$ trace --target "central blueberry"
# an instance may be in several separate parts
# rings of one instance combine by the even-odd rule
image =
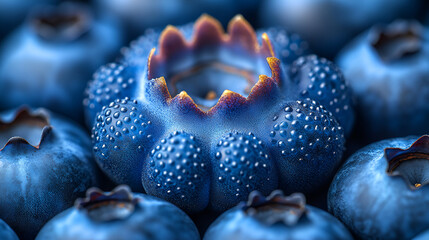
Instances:
[[[222,29],[221,24],[211,17],[205,15],[196,21],[192,31],[169,26],[160,33],[145,35],[128,49],[124,49],[124,59],[120,62],[102,67],[88,87],[85,105],[89,122],[93,122],[93,150],[99,164],[108,176],[117,183],[126,183],[139,192],[144,189],[147,193],[171,202],[188,212],[198,212],[208,208],[218,211],[228,209],[244,199],[253,189],[267,194],[279,186],[286,192],[302,191],[306,194],[315,194],[323,185],[327,184],[340,163],[344,142],[344,128],[350,131],[353,120],[353,113],[350,107],[351,101],[346,84],[339,69],[328,60],[314,56],[288,58],[284,53],[297,44],[283,31],[263,31],[259,36],[242,16],[235,17],[230,23],[226,32]]]

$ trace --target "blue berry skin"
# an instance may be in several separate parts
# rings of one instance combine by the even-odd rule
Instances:
[[[0,239],[5,240],[19,240],[18,236],[15,233],[4,221],[0,219]]]
[[[142,240],[162,240],[166,239],[189,240],[200,240],[198,231],[191,219],[182,211],[172,204],[157,198],[145,194],[133,193],[125,186],[120,186],[109,193],[104,193],[96,189],[89,189],[88,192],[97,191],[98,193],[89,199],[84,200],[78,199],[75,207],[70,208],[59,214],[49,221],[38,234],[36,240],[54,240],[58,239],[69,240],[127,240],[131,239]],[[128,192],[128,196],[124,195],[125,191]]]
[[[172,202],[187,212],[198,213],[204,211],[223,211],[244,200],[251,191],[258,190],[266,194],[278,187],[288,193],[299,191],[314,197],[319,190],[327,186],[340,163],[344,148],[344,128],[350,131],[353,120],[349,91],[340,71],[330,61],[314,56],[303,56],[309,51],[302,40],[286,31],[274,28],[259,32],[260,37],[242,16],[237,16],[230,21],[226,33],[218,21],[207,15],[202,15],[195,23],[180,27],[169,26],[162,32],[151,30],[122,51],[123,58],[114,64],[108,64],[97,72],[87,88],[85,106],[88,124],[94,122],[93,140],[95,157],[103,171],[118,184],[128,184],[136,191],[145,191],[150,194]],[[142,133],[152,139],[137,136],[135,142],[113,136],[118,130],[111,119],[107,124],[106,113],[112,114],[114,105],[118,110],[122,105],[121,100],[111,100],[117,98],[122,99],[136,108],[136,112],[153,125],[146,127]],[[144,150],[138,153],[129,150],[139,146]],[[287,106],[291,112],[283,112]]]
[[[423,232],[412,238],[412,240],[424,240],[429,239],[429,230],[427,230]]]
[[[103,171],[116,183],[127,183],[134,189],[142,191],[141,178],[141,171],[143,163],[156,141],[162,132],[162,128],[151,116],[136,100],[123,99],[114,101],[102,108],[101,112],[97,117],[96,122],[92,130],[93,148],[94,155],[97,162]]]
[[[361,35],[341,52],[337,61],[350,85],[357,102],[356,110],[357,122],[356,130],[357,136],[363,143],[368,143],[386,138],[399,137],[415,134],[419,135],[429,133],[429,82],[429,64],[427,60],[429,55],[429,29],[413,21],[398,21],[384,26],[375,26]]]
[[[308,55],[310,56],[301,57],[293,63],[289,70],[291,78],[299,85],[299,89],[303,98],[311,98],[326,107],[326,109],[332,113],[343,128],[347,137],[350,133],[354,124],[354,117],[353,104],[351,96],[350,88],[341,71],[334,63],[324,58],[320,58],[315,55]]]
[[[212,203],[212,208],[217,211],[231,208],[235,205],[236,201],[231,201],[231,199],[243,199],[243,196],[248,196],[251,191],[255,189],[260,189],[267,195],[272,191],[277,188],[278,178],[275,164],[270,157],[268,150],[264,143],[252,133],[245,134],[234,132],[222,137],[217,143],[214,148],[214,156],[212,178],[212,196],[214,196]]]
[[[0,218],[5,220],[18,234],[21,239],[33,239],[42,226],[51,218],[73,204],[74,199],[81,196],[89,186],[93,186],[99,183],[101,173],[93,160],[91,152],[91,141],[87,133],[76,124],[65,118],[43,109],[33,110],[21,109],[0,114],[2,126],[0,132],[1,147],[0,154],[0,190],[2,194],[0,198]]]
[[[304,100],[305,101],[288,102],[284,104],[280,111],[274,114],[270,121],[272,128],[269,134],[271,146],[271,152],[279,170],[280,176],[280,186],[285,192],[290,193],[300,191],[306,194],[311,194],[316,192],[330,181],[332,176],[340,165],[345,142],[343,132],[341,127],[333,117],[323,106],[318,104],[314,101]]]
[[[122,43],[121,36],[115,26],[107,21],[95,18],[87,6],[74,3],[70,3],[57,6],[43,6],[31,13],[23,24],[7,38],[2,46],[0,58],[0,83],[2,87],[0,91],[1,109],[14,108],[24,104],[34,107],[45,107],[83,123],[83,114],[82,101],[84,97],[84,90],[88,81],[97,67],[112,58]],[[79,19],[74,21],[70,19]]]
[[[264,1],[260,10],[261,18],[261,24],[265,26],[279,26],[287,28],[298,33],[305,39],[309,41],[311,47],[316,53],[329,58],[333,58],[345,44],[358,34],[374,24],[392,21],[399,18],[414,18],[422,6],[423,1],[393,0],[381,0],[375,1],[369,0],[365,0],[357,2],[351,2],[347,0],[308,0],[304,1],[286,0],[269,0]]]
[[[426,209],[429,204],[429,187],[428,183],[429,175],[429,135],[420,138],[413,136],[383,140],[367,146],[359,150],[348,159],[337,173],[330,187],[328,194],[328,208],[330,212],[346,225],[351,232],[361,239],[410,239],[429,228],[429,213]],[[401,155],[396,154],[394,158],[387,157],[389,152],[399,150],[409,154]],[[391,160],[395,160],[397,165],[389,163],[396,163]]]
[[[0,20],[3,24],[0,27],[0,43],[5,36],[6,36],[24,20],[26,15],[30,9],[34,8],[37,5],[47,3],[52,3],[59,2],[56,0],[42,0],[38,1],[26,0],[17,1],[13,0],[4,0],[0,2]]]
[[[210,181],[208,172],[209,170],[209,163],[206,156],[204,156],[200,145],[193,135],[176,131],[165,138],[159,141],[150,154],[149,160],[147,159],[142,171],[142,184],[147,193],[174,203],[181,208],[189,212],[196,212],[201,211],[207,207],[209,199],[210,189],[209,185]]]
[[[242,204],[229,210],[224,213],[213,222],[205,234],[203,240],[278,240],[297,239],[320,240],[328,239],[349,240],[353,239],[351,235],[342,223],[330,214],[318,208],[309,205],[305,205],[302,213],[296,213],[301,210],[287,208],[283,209],[281,203],[266,203],[262,206],[262,202],[259,210],[257,206],[250,211],[246,211]],[[289,223],[282,219],[295,218],[297,214],[303,214],[298,217],[297,222]],[[275,218],[279,219],[276,221],[268,221]]]
[[[251,240],[304,239],[312,239],[316,240],[327,239],[325,240],[336,239],[340,240],[349,239],[353,239],[346,229],[335,217],[320,209],[307,205],[307,215],[305,220],[300,224],[292,228],[280,224],[278,225],[267,226],[257,220],[247,216],[240,210],[235,208],[228,211],[221,215],[210,227],[207,231],[203,239],[206,240]]]

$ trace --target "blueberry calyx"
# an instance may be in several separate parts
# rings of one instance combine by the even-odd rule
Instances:
[[[84,35],[90,28],[92,20],[91,15],[88,9],[82,5],[64,3],[58,7],[49,7],[37,10],[30,18],[31,24],[36,34],[44,40],[59,41],[73,41]]]
[[[172,26],[167,26],[159,38],[159,51],[155,52],[155,48],[149,53],[147,75],[148,79],[158,79],[159,85],[163,87],[162,92],[168,93],[166,97],[174,97],[173,103],[184,99],[193,107],[198,108],[199,112],[214,112],[228,101],[241,102],[250,101],[255,97],[264,93],[271,84],[265,83],[270,81],[274,85],[279,85],[281,74],[278,60],[275,56],[271,41],[266,33],[262,33],[262,44],[258,43],[256,32],[246,20],[239,14],[229,22],[227,33],[225,33],[220,22],[207,15],[202,15],[196,22],[192,41],[188,41],[180,30]],[[269,73],[265,67],[267,62],[272,75],[271,79],[265,74]],[[207,55],[207,51],[216,51],[216,54]],[[230,55],[231,55],[240,60],[232,61]]]
[[[52,129],[52,127],[49,122],[49,114],[41,109],[36,112],[31,112],[28,108],[24,107],[17,111],[14,117],[9,121],[4,119],[0,119],[0,152],[4,149],[9,145],[13,145],[26,144],[38,149],[43,141],[47,136]]]
[[[124,185],[119,185],[110,192],[105,192],[95,187],[88,189],[86,193],[86,197],[77,199],[74,206],[78,209],[86,211],[86,212],[91,219],[95,221],[101,221],[105,222],[124,219],[130,216],[134,212],[137,205],[139,199],[133,197],[132,191],[128,186]]]
[[[408,184],[410,188],[414,190],[422,187],[429,184],[429,135],[424,135],[414,142],[408,149],[392,148],[385,148],[385,157],[388,162],[388,167],[386,171],[389,176],[399,176],[403,178]]]
[[[385,62],[390,62],[401,59],[406,56],[414,54],[420,51],[422,47],[422,27],[419,23],[414,21],[410,22],[404,21],[398,21],[384,27],[376,27],[372,30],[372,34],[370,36],[370,41],[371,45],[375,50],[380,58]]]
[[[260,192],[256,191],[251,192],[248,199],[247,203],[243,203],[242,210],[248,215],[268,225],[272,225],[276,223],[281,222],[288,226],[292,226],[296,224],[301,218],[304,214],[306,210],[306,201],[305,196],[301,193],[294,193],[286,197],[281,190],[274,190],[268,197],[264,197]]]

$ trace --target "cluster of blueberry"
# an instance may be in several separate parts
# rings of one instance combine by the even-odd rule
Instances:
[[[0,239],[71,239],[75,240],[168,239],[244,240],[303,239],[429,239],[429,26],[429,2],[403,0],[266,0],[235,1],[187,0],[98,0],[61,3],[57,0],[6,0],[0,2],[0,80],[0,233]],[[119,48],[140,35],[127,47]],[[100,188],[113,190],[105,193]]]

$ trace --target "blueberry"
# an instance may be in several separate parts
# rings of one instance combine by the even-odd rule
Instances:
[[[132,193],[127,186],[119,186],[111,192],[106,193],[94,188],[88,189],[86,198],[77,200],[74,207],[70,208],[59,214],[48,222],[37,235],[36,239],[41,240],[52,240],[56,239],[71,240],[114,240],[137,239],[149,239],[153,240],[176,239],[196,240],[200,239],[199,234],[194,224],[186,214],[172,204],[151,196],[143,194]]]
[[[306,205],[304,195],[297,193],[285,197],[281,191],[275,190],[267,197],[257,192],[252,192],[247,203],[244,202],[222,214],[209,228],[204,237],[205,240],[227,240],[231,239],[238,240],[244,239],[249,240],[294,239],[340,239],[344,240],[353,238],[341,222],[326,212],[313,206]]]
[[[263,193],[268,194],[278,186],[278,176],[275,163],[271,160],[268,149],[263,142],[259,139],[251,132],[245,134],[234,132],[222,137],[214,147],[213,152],[215,161],[212,161],[213,166],[212,175],[212,195],[214,198],[212,202],[212,208],[220,210],[229,209],[235,205],[237,201],[231,201],[231,199],[238,199],[238,201],[249,195],[250,192],[255,189],[260,189]]]
[[[4,221],[0,219],[0,239],[5,240],[19,240],[18,236],[15,233]]]
[[[22,104],[27,104],[33,107],[46,107],[83,123],[83,112],[82,103],[85,87],[92,74],[100,64],[104,63],[113,56],[121,44],[120,35],[115,27],[107,22],[95,18],[87,6],[74,3],[66,3],[57,7],[45,6],[31,12],[27,20],[5,41],[0,59],[0,82],[2,86],[0,92],[1,108],[6,109],[16,107]]]
[[[264,195],[279,187],[287,193],[299,191],[309,196],[317,194],[322,187],[326,187],[340,164],[344,146],[344,134],[350,132],[354,118],[348,86],[340,71],[332,62],[314,55],[305,56],[308,50],[301,38],[280,29],[261,30],[259,39],[250,24],[240,15],[232,19],[225,34],[219,22],[208,15],[204,15],[193,24],[177,28],[169,25],[163,32],[150,31],[123,51],[123,58],[118,62],[101,67],[88,86],[84,103],[88,123],[94,122],[93,139],[95,157],[100,167],[118,184],[129,184],[135,192],[144,189],[147,193],[172,202],[187,212],[200,212],[206,209],[218,211],[223,211],[244,200],[251,191],[259,189]],[[124,127],[135,131],[122,132]],[[132,121],[124,123],[125,118]]]
[[[0,198],[0,218],[4,219],[18,234],[23,239],[32,239],[46,221],[71,205],[73,200],[81,195],[88,187],[99,183],[99,171],[91,155],[91,144],[90,139],[86,132],[75,124],[53,113],[43,109],[33,110],[23,109],[4,113],[0,115],[0,162],[1,180],[0,190],[2,194]]]
[[[357,34],[374,24],[381,22],[388,22],[398,18],[414,17],[424,1],[390,0],[379,0],[375,1],[371,0],[356,1],[340,0],[306,0],[302,1],[288,0],[270,0],[264,1],[260,11],[262,24],[268,26],[277,25],[288,28],[298,33],[308,40],[312,49],[316,52],[327,57],[334,57],[343,46]]]
[[[425,135],[419,138],[413,136],[402,138],[389,139],[374,143],[358,151],[349,158],[341,168],[335,177],[330,188],[328,196],[328,208],[331,213],[338,218],[358,237],[364,239],[410,239],[429,227],[429,214],[425,209],[429,204],[429,135]]]
[[[386,26],[375,26],[359,37],[340,54],[338,62],[344,73],[357,100],[357,125],[356,130],[358,138],[367,143],[385,138],[398,137],[414,134],[424,134],[429,132],[429,78],[429,64],[427,60],[429,55],[429,30],[416,22],[410,21],[398,21]]]
[[[0,2],[0,21],[2,24],[0,27],[0,41],[15,28],[24,20],[26,15],[29,10],[40,4],[47,3],[54,3],[59,1],[57,0],[42,0],[38,1],[26,0],[17,1],[13,0],[4,0]]]

